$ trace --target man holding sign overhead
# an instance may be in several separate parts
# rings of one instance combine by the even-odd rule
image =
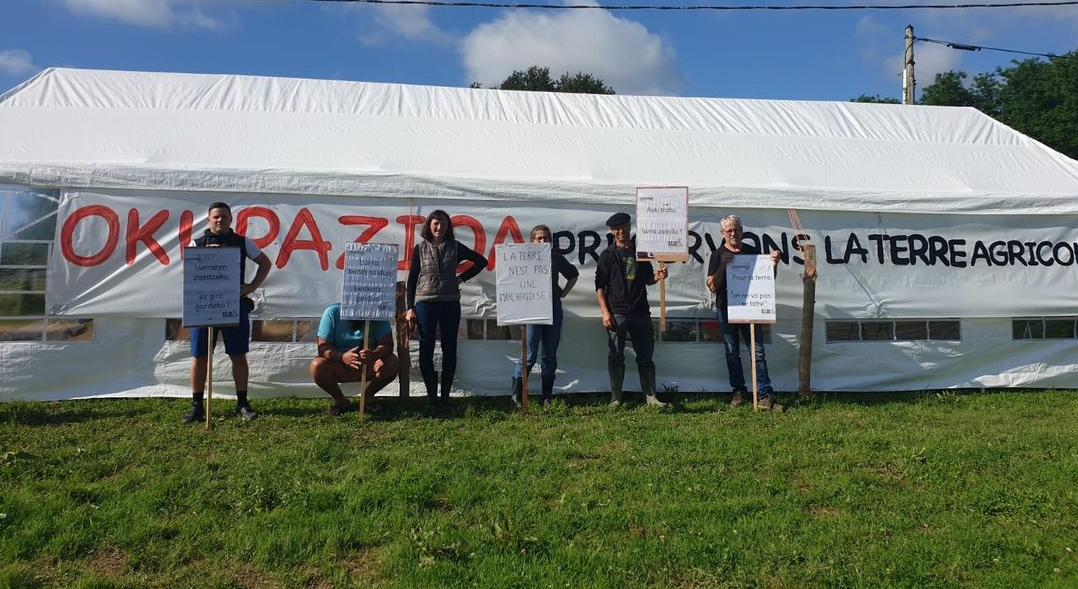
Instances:
[[[634,242],[630,236],[630,214],[616,213],[609,218],[606,223],[615,242],[600,254],[596,269],[595,286],[603,324],[608,334],[608,368],[611,390],[611,406],[621,405],[625,365],[624,351],[627,338],[631,337],[635,353],[641,388],[649,405],[667,407],[656,398],[656,368],[653,360],[654,334],[647,295],[647,287],[666,277],[667,269],[661,268],[656,272],[650,262],[638,261]]]
[[[760,408],[766,410],[784,411],[785,407],[776,402],[767,369],[764,346],[758,325],[747,323],[730,323],[729,306],[726,274],[728,266],[733,263],[736,256],[750,253],[743,250],[743,226],[740,217],[729,214],[720,221],[724,241],[722,246],[713,252],[708,266],[707,286],[716,296],[717,313],[724,345],[729,378],[733,393],[730,407],[737,407],[745,403],[748,391],[740,356],[740,342],[744,341],[747,347],[752,339],[750,328],[755,330],[755,348],[756,376]],[[772,251],[771,256],[772,269],[776,272],[780,255],[779,251]]]

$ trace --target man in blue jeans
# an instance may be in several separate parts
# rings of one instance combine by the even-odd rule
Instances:
[[[714,251],[709,262],[707,284],[710,291],[715,293],[717,313],[724,344],[729,379],[733,392],[731,407],[737,407],[745,403],[747,390],[740,354],[740,344],[742,340],[747,347],[750,342],[750,326],[756,329],[755,353],[759,407],[764,410],[785,411],[785,406],[776,402],[768,373],[764,346],[761,335],[759,325],[729,323],[726,281],[726,268],[736,255],[754,255],[755,252],[745,251],[742,239],[743,227],[741,219],[735,215],[728,215],[720,221],[724,244]],[[771,259],[776,271],[780,255],[779,251],[772,251]]]
[[[642,390],[648,405],[664,408],[668,405],[659,401],[656,396],[656,369],[653,361],[654,335],[646,287],[667,276],[665,267],[655,272],[650,262],[636,261],[635,241],[630,238],[630,216],[625,213],[615,213],[606,222],[614,241],[599,257],[596,270],[595,287],[603,325],[607,330],[609,350],[608,363],[611,391],[611,407],[621,405],[625,363],[624,351],[627,336],[631,337]]]

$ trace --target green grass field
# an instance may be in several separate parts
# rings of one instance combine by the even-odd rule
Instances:
[[[1021,393],[830,396],[777,415],[725,408],[723,397],[682,396],[674,412],[657,412],[636,404],[612,411],[596,396],[577,397],[526,417],[507,411],[508,399],[460,400],[451,412],[426,416],[421,400],[386,400],[384,413],[360,424],[356,413],[335,418],[322,415],[326,400],[253,400],[262,417],[251,424],[223,414],[212,431],[179,423],[186,401],[152,399],[0,404],[0,587],[311,587],[791,588],[812,587],[1078,587],[1078,394],[1055,391]],[[223,400],[214,406],[220,416],[232,403]]]

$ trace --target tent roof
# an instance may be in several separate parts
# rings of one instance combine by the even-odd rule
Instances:
[[[733,99],[577,95],[226,75],[125,72],[52,68],[0,97],[0,182],[54,187],[192,190],[321,195],[633,203],[636,186],[689,186],[691,206],[957,213],[1078,213],[1078,163],[970,108]]]

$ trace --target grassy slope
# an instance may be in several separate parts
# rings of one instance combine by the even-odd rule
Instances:
[[[525,417],[504,411],[505,399],[462,400],[450,415],[426,417],[416,400],[402,407],[390,398],[386,414],[360,425],[355,413],[337,419],[320,415],[325,403],[311,400],[255,401],[264,416],[251,424],[223,416],[212,433],[178,423],[185,404],[177,400],[120,400],[0,405],[0,587],[444,587],[1078,587],[1078,398],[1071,392],[830,398],[778,416],[726,409],[714,398],[686,397],[676,412],[660,413],[635,405],[613,412],[592,396]]]

